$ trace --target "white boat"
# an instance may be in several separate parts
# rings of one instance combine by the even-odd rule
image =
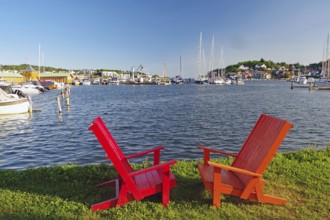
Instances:
[[[225,79],[225,84],[228,85],[232,84],[232,80],[228,78]]]
[[[204,75],[200,75],[196,78],[195,79],[195,84],[209,84],[208,77]]]
[[[100,85],[100,79],[99,78],[95,78],[92,82],[92,85]]]
[[[222,78],[220,77],[214,80],[214,84],[222,85],[225,84],[225,80]]]
[[[175,85],[176,84],[183,84],[183,79],[180,75],[178,75],[176,76],[172,79],[172,81]]]
[[[244,82],[241,74],[237,74],[234,81],[234,84],[240,85],[244,85]]]
[[[117,79],[112,79],[108,81],[110,85],[119,85],[120,83],[121,82]]]
[[[244,85],[244,83],[243,79],[239,78],[238,80],[237,78],[236,84],[239,85]]]
[[[40,94],[41,92],[41,90],[36,86],[32,84],[23,84],[21,85],[17,84],[12,86],[12,89],[15,93],[18,90],[28,95]]]
[[[296,79],[296,83],[302,84],[306,85],[304,84],[307,84],[307,80],[306,76],[301,75],[301,73],[299,70],[298,75]]]
[[[307,84],[307,78],[304,76],[299,76],[301,77],[297,78],[297,83],[302,84]]]
[[[11,90],[8,94],[8,90],[6,92],[2,89],[6,89],[8,88],[1,87],[0,90],[0,115],[18,114],[29,113],[27,112],[32,112],[32,105],[28,97],[24,97],[20,95],[16,94],[10,94]]]
[[[181,55],[180,57],[180,70],[179,75],[175,76],[172,80],[173,83],[176,84],[183,84],[184,82],[182,75],[182,70]]]
[[[64,88],[65,84],[63,83],[61,83],[54,81],[57,89],[60,90]]]
[[[89,85],[87,86],[91,85],[91,81],[88,79],[83,79],[82,84],[83,85]]]

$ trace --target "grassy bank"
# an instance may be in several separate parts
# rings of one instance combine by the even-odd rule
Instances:
[[[272,161],[264,175],[267,182],[265,186],[265,192],[272,195],[287,198],[288,202],[285,206],[267,205],[244,200],[229,196],[223,196],[221,209],[214,209],[211,205],[211,194],[204,190],[197,171],[197,161],[182,161],[171,167],[177,178],[177,187],[171,191],[171,204],[166,208],[162,208],[159,195],[153,196],[139,202],[132,202],[120,208],[115,208],[101,212],[92,212],[89,208],[91,204],[111,198],[114,193],[111,188],[101,189],[94,188],[95,184],[114,178],[116,174],[115,170],[107,165],[103,164],[96,166],[82,166],[68,165],[45,168],[30,169],[23,171],[0,171],[0,219],[229,219],[328,219],[330,211],[330,146],[322,150],[309,149],[296,152],[279,154]],[[223,162],[230,163],[229,159]]]

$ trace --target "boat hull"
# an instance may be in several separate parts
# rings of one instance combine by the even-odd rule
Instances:
[[[27,113],[31,111],[31,107],[30,103],[28,99],[21,99],[19,100],[0,102],[0,115],[18,114]]]

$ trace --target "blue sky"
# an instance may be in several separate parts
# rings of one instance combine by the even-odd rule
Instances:
[[[37,66],[39,62],[39,43],[43,54],[45,66],[72,69],[96,69],[100,68],[111,69],[129,70],[134,66],[143,65],[147,74],[163,74],[163,61],[166,60],[166,72],[170,77],[178,74],[180,67],[180,55],[182,59],[183,77],[195,77],[198,69],[199,35],[203,32],[203,45],[206,60],[209,64],[212,39],[213,34],[215,39],[215,66],[219,65],[221,44],[224,48],[224,59],[225,65],[234,64],[241,61],[266,59],[280,62],[308,64],[321,61],[327,35],[330,30],[330,0],[187,0],[6,0],[0,0],[0,65],[29,63]]]

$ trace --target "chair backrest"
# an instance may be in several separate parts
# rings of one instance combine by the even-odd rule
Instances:
[[[90,125],[88,129],[94,132],[95,135],[101,144],[105,152],[106,152],[107,158],[111,160],[119,175],[123,178],[128,175],[128,173],[132,172],[133,170],[128,161],[125,157],[115,140],[101,118],[102,117],[97,117],[97,118],[93,120],[92,124]]]
[[[240,168],[261,174],[263,173],[272,159],[275,155],[280,145],[290,129],[294,126],[287,121],[264,114],[262,114],[255,125],[232,164],[232,166]],[[252,177],[245,175],[241,174],[237,174],[245,185],[250,181]]]

